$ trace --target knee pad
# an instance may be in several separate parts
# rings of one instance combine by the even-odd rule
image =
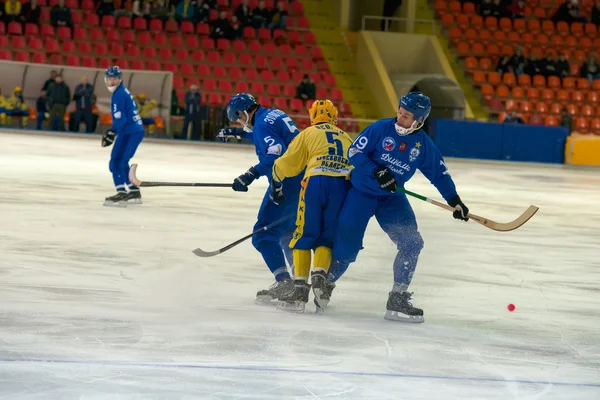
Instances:
[[[421,236],[419,232],[415,232],[413,233],[402,237],[402,238],[397,244],[397,249],[402,252],[414,254],[418,255],[424,246],[424,241]]]

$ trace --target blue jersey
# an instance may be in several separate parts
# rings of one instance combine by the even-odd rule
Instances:
[[[382,189],[374,175],[374,170],[380,166],[386,166],[393,174],[397,183],[401,188],[412,177],[418,168],[438,190],[445,200],[449,201],[457,194],[454,182],[449,174],[441,154],[431,139],[422,129],[405,136],[399,136],[395,129],[396,118],[389,118],[377,121],[364,129],[351,146],[348,153],[349,159],[354,168],[351,174],[351,182],[354,187],[363,192],[377,196],[393,195],[391,193]]]
[[[133,97],[127,88],[126,89],[122,82],[115,90],[112,95],[111,100],[112,130],[118,134],[127,134],[139,132],[143,132],[144,130],[143,124],[141,118],[138,113],[138,107]]]
[[[260,176],[267,176],[270,181],[272,172],[274,161],[284,153],[291,142],[299,132],[298,129],[290,117],[282,111],[277,109],[271,109],[259,106],[254,115],[254,122],[252,132],[243,134],[243,138],[254,143],[259,162],[254,168],[259,172]]]

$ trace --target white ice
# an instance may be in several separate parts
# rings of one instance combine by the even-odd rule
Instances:
[[[600,250],[599,171],[561,166],[447,160],[462,197],[472,212],[499,221],[512,220],[531,204],[541,207],[539,213],[521,229],[506,233],[493,232],[479,225],[455,221],[448,212],[418,200],[411,200],[426,243],[412,285],[414,304],[425,309],[425,324],[401,324],[382,319],[391,282],[395,247],[375,223],[369,225],[362,254],[339,283],[325,315],[315,315],[312,303],[302,316],[254,304],[255,291],[269,287],[273,278],[249,241],[215,258],[198,258],[190,251],[197,247],[212,251],[250,232],[266,186],[264,178],[254,183],[248,193],[236,193],[229,189],[183,188],[148,188],[143,191],[144,205],[122,209],[102,207],[103,199],[114,192],[108,168],[109,149],[101,149],[99,137],[59,137],[3,133],[0,142],[0,399],[395,399],[600,399]],[[135,157],[140,179],[203,182],[230,182],[257,161],[252,148],[235,144],[217,145],[145,141]],[[439,200],[436,190],[419,174],[406,188]],[[508,303],[516,304],[516,312],[507,312]]]

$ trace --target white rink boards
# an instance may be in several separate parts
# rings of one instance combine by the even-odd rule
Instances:
[[[477,214],[499,221],[512,220],[531,204],[541,207],[537,215],[519,230],[506,233],[493,232],[475,223],[461,223],[439,208],[411,198],[425,244],[411,288],[415,305],[425,310],[425,324],[409,325],[382,320],[391,284],[395,248],[375,222],[369,226],[363,251],[337,286],[326,315],[315,315],[312,302],[303,316],[253,304],[255,291],[268,287],[273,281],[260,256],[248,242],[214,258],[202,259],[190,253],[196,247],[215,250],[250,232],[267,183],[264,177],[252,185],[248,193],[236,193],[226,188],[144,188],[144,205],[120,209],[101,206],[105,197],[114,193],[108,167],[109,149],[100,148],[100,138],[59,137],[2,133],[0,143],[0,399],[414,399],[600,399],[600,171],[559,166],[447,160],[464,202]],[[134,161],[139,163],[139,179],[199,182],[230,182],[257,162],[252,148],[238,145],[205,145],[143,142]],[[418,173],[406,188],[439,200],[439,193]],[[516,312],[507,312],[508,303],[516,304]]]

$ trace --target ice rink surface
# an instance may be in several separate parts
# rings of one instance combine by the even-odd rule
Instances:
[[[305,314],[297,315],[254,304],[255,292],[272,284],[272,277],[249,241],[215,258],[201,259],[191,253],[195,247],[214,250],[250,232],[267,183],[264,178],[254,183],[247,194],[225,189],[187,188],[148,188],[143,191],[144,205],[125,208],[102,207],[103,199],[114,192],[107,164],[110,150],[101,148],[99,137],[79,138],[0,134],[0,399],[444,399],[517,399],[600,400],[600,171],[556,166],[447,160],[464,202],[477,214],[502,222],[514,219],[531,204],[541,207],[537,215],[519,230],[500,234],[476,224],[455,221],[447,211],[412,199],[425,244],[412,286],[414,304],[425,309],[425,323],[412,325],[384,321],[385,302],[392,285],[392,267],[396,249],[374,221],[369,227],[363,251],[336,289],[326,315],[315,315],[312,300]],[[253,149],[235,144],[218,146],[143,142],[135,158],[140,179],[203,182],[229,182],[257,162]],[[436,199],[441,196],[419,173],[406,188]],[[507,312],[508,303],[516,304],[516,312]]]

